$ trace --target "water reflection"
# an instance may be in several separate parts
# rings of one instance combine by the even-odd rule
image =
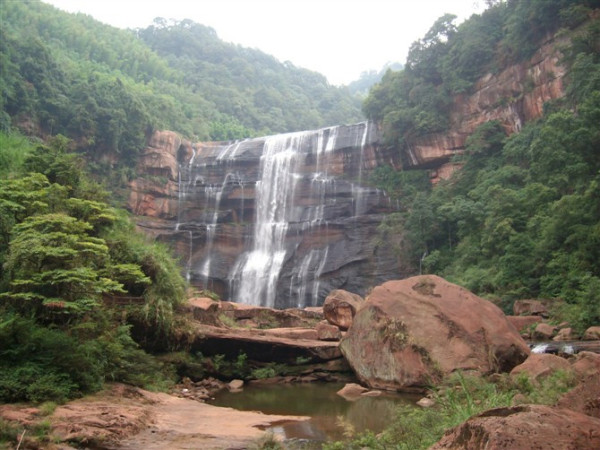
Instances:
[[[344,399],[336,394],[343,384],[333,383],[308,383],[298,384],[255,386],[246,387],[243,392],[236,393],[224,392],[217,396],[211,404],[243,410],[260,411],[267,414],[294,415],[303,415],[312,417],[309,421],[275,426],[272,430],[286,439],[302,442],[317,443],[344,439],[348,433],[356,433],[370,430],[376,433],[380,432],[393,421],[395,407],[401,404],[413,404],[419,397],[396,394],[385,394],[379,397],[364,397],[352,402]]]

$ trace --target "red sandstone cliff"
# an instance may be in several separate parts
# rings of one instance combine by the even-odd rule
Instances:
[[[424,136],[409,144],[410,163],[412,167],[432,168],[434,180],[448,177],[456,166],[449,162],[453,155],[462,151],[468,137],[480,124],[497,119],[509,134],[519,131],[525,122],[538,118],[543,114],[544,103],[564,96],[563,79],[567,70],[561,64],[561,55],[560,48],[566,44],[566,38],[552,38],[542,45],[540,49],[528,60],[516,65],[511,66],[496,74],[487,74],[476,83],[473,94],[467,95],[457,95],[454,99],[450,117],[450,129],[446,132]]]

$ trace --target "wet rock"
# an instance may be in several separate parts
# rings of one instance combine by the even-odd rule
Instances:
[[[553,338],[554,341],[569,341],[574,340],[576,336],[575,335],[572,328],[568,327],[569,328],[561,328]]]
[[[243,380],[235,379],[231,381],[230,381],[227,386],[230,391],[241,391],[244,385],[244,381]]]
[[[361,394],[361,397],[378,397],[382,395],[383,394],[382,391],[376,390],[370,390]]]
[[[600,448],[600,420],[568,409],[539,405],[521,405],[505,408],[498,408],[486,411],[447,431],[439,442],[433,445],[430,450],[452,449],[459,450],[498,450],[527,449],[536,448],[548,450],[562,450],[566,449],[593,450]]]
[[[341,396],[347,400],[352,401],[356,400],[361,397],[361,395],[369,391],[370,390],[358,384],[354,383],[348,383],[341,389],[336,393]]]
[[[356,314],[352,325],[340,344],[340,348],[360,381],[371,388],[395,390],[419,389],[457,370],[490,373],[509,370],[527,358],[529,348],[498,307],[458,286],[450,283],[439,277],[429,275],[388,282],[375,288]]]
[[[432,399],[427,397],[422,397],[416,404],[419,406],[424,408],[428,408],[433,406],[437,403]]]
[[[361,296],[339,289],[331,292],[327,297],[323,305],[324,318],[331,324],[336,326],[343,330],[347,330],[350,326],[356,313],[363,300]]]

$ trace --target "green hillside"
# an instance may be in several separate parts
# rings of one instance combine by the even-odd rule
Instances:
[[[600,2],[555,0],[538,1],[498,2],[480,16],[474,16],[456,28],[448,15],[439,19],[425,37],[412,45],[405,71],[387,73],[382,82],[373,88],[364,105],[368,117],[383,122],[387,139],[402,153],[413,137],[447,129],[447,115],[452,95],[469,91],[477,77],[528,57],[550,32],[571,36],[571,44],[564,48],[564,64],[569,68],[565,98],[544,105],[546,114],[540,119],[525,125],[520,133],[507,137],[500,123],[487,122],[468,138],[466,152],[455,159],[463,167],[450,179],[425,190],[419,173],[394,172],[390,167],[377,170],[373,181],[401,199],[405,211],[389,216],[381,230],[382,238],[396,246],[401,264],[417,272],[435,273],[503,304],[508,312],[514,300],[535,297],[564,300],[560,313],[578,331],[600,322],[600,24],[597,18]]]
[[[143,30],[121,30],[101,23],[86,15],[66,13],[36,0],[12,1],[2,0],[0,14],[1,108],[0,127],[6,130],[13,125],[31,135],[44,136],[62,134],[73,139],[78,149],[95,158],[108,154],[118,154],[120,159],[131,160],[144,145],[147,136],[153,129],[170,129],[197,140],[224,140],[312,128],[362,120],[359,101],[343,88],[330,86],[322,75],[281,62],[265,53],[222,42],[211,28],[188,21],[170,23],[158,18],[153,25]]]

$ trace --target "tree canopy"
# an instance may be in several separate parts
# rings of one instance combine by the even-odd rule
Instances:
[[[62,134],[72,139],[73,145],[99,164],[106,164],[105,154],[114,154],[130,168],[152,129],[169,129],[195,140],[226,140],[361,121],[360,101],[345,89],[329,85],[322,75],[276,59],[259,51],[222,42],[212,29],[188,20],[177,22],[158,19],[146,29],[122,30],[100,23],[83,14],[69,14],[36,0],[3,2],[0,18],[0,107],[0,129],[18,128],[30,135],[43,136]]]
[[[50,399],[60,401],[99,388],[105,380],[121,380],[138,384],[147,382],[148,371],[160,379],[157,364],[139,348],[139,343],[148,348],[168,346],[174,323],[174,309],[183,299],[184,283],[175,263],[163,248],[148,242],[134,230],[125,212],[114,209],[101,199],[108,197],[86,174],[76,156],[66,151],[69,142],[60,136],[50,141],[50,146],[32,145],[19,136],[1,134],[1,141],[10,144],[0,149],[0,154],[21,152],[22,157],[3,167],[6,177],[0,180],[0,399],[4,401],[32,400],[37,401]],[[122,312],[105,302],[116,297],[136,298],[136,302]],[[144,339],[134,342],[129,331],[133,327],[144,328]],[[136,360],[147,366],[131,373],[127,368],[127,359]]]

